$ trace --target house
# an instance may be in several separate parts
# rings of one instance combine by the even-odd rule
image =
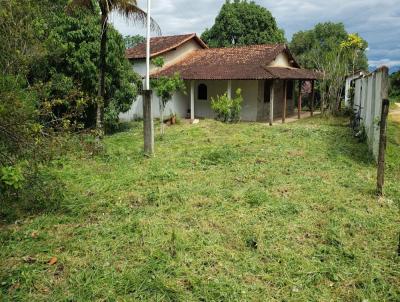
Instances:
[[[186,93],[176,93],[165,109],[165,115],[175,114],[183,118],[214,118],[214,113],[211,107],[211,99],[226,93],[230,96],[234,96],[236,90],[241,87],[243,99],[241,117],[242,121],[269,121],[272,125],[273,119],[282,118],[295,114],[295,87],[301,88],[302,81],[314,81],[319,76],[315,71],[300,68],[285,44],[258,45],[228,48],[219,48],[211,49],[195,34],[157,37],[151,39],[151,58],[162,56],[166,64],[161,68],[151,65],[151,78],[156,78],[164,76],[171,76],[178,72],[186,84]],[[144,78],[146,70],[145,54],[146,56],[145,42],[126,51],[127,58],[132,62],[134,70]],[[128,112],[120,115],[122,120],[130,120],[142,117],[142,97],[139,97]],[[152,104],[154,118],[159,116],[159,100],[153,91]],[[299,116],[301,109],[301,93],[299,99]]]

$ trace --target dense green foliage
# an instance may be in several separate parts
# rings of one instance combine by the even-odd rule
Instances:
[[[399,103],[400,101],[400,71],[398,71],[396,72],[391,74],[390,77],[390,97],[397,100]]]
[[[239,88],[236,92],[236,97],[232,99],[228,97],[227,93],[214,99],[213,97],[211,100],[211,107],[216,114],[217,120],[221,121],[225,123],[236,123],[240,121],[240,114],[242,106],[243,98],[241,94],[241,89]]]
[[[233,1],[226,1],[215,21],[215,23],[210,29],[206,29],[201,38],[211,47],[227,47],[232,46],[277,43],[284,43],[285,39],[283,30],[278,28],[275,18],[271,14],[267,9],[257,4],[253,1],[241,0],[235,0]]]
[[[128,131],[105,137],[106,154],[94,157],[79,152],[69,154],[53,169],[66,183],[66,212],[35,216],[0,229],[0,301],[347,301],[400,301],[399,263],[397,254],[400,192],[400,127],[390,123],[387,160],[387,184],[385,197],[378,199],[374,195],[376,168],[366,145],[355,142],[345,119],[329,119],[316,118],[270,128],[258,123],[225,124],[207,119],[196,126],[186,124],[170,127],[163,139],[157,142],[157,157],[143,158],[142,123],[135,123]],[[55,265],[47,264],[51,257],[58,257]]]
[[[319,67],[318,61],[329,53],[336,52],[342,43],[348,39],[349,35],[345,28],[343,23],[337,23],[328,22],[317,24],[313,29],[305,31],[301,31],[294,34],[290,45],[290,49],[298,62],[305,68],[315,69]],[[358,52],[354,62],[351,55],[346,58],[346,63],[348,70],[368,70],[368,63],[366,55],[366,50],[368,46],[366,41],[362,39],[362,45]]]
[[[368,44],[357,34],[348,34],[343,23],[336,23],[329,22],[317,24],[313,29],[306,31],[300,31],[294,35],[290,44],[290,48],[296,59],[302,67],[319,70],[322,74],[322,79],[319,83],[317,88],[321,97],[321,110],[324,112],[337,113],[340,107],[344,92],[344,82],[346,76],[353,73],[358,70],[368,70],[368,65],[366,51]]]
[[[51,204],[53,195],[59,199],[58,191],[62,188],[52,176],[46,174],[46,166],[54,156],[66,149],[65,145],[59,150],[60,142],[64,134],[83,130],[94,125],[94,106],[97,96],[99,73],[98,74],[100,28],[97,10],[70,9],[67,0],[45,0],[41,1],[27,0],[1,1],[0,12],[0,35],[2,39],[0,46],[0,182],[2,209],[6,208],[5,203],[15,204],[22,203],[33,207],[48,196],[47,201]],[[133,84],[138,80],[124,56],[125,48],[123,39],[115,30],[110,28],[107,62],[106,95],[107,105],[105,113],[105,119],[109,128],[117,126],[119,113],[129,109],[137,94],[137,86]],[[42,185],[42,177],[47,186]],[[0,216],[7,215],[1,212]]]
[[[146,38],[140,35],[128,36],[130,35],[124,37],[124,39],[125,47],[128,48],[126,49],[134,47],[144,42],[145,42]]]

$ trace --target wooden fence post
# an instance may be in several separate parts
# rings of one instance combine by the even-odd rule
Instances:
[[[385,157],[387,138],[387,119],[389,111],[389,104],[390,104],[388,99],[384,99],[382,103],[382,109],[380,125],[379,151],[378,158],[377,181],[377,191],[378,195],[382,196],[383,194],[384,179],[385,165]]]

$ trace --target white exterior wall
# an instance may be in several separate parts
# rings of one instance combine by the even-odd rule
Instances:
[[[272,67],[291,67],[288,56],[284,53],[280,53],[275,59],[275,60],[270,63],[269,66]]]
[[[356,92],[354,98],[354,105],[353,109],[358,112],[359,108],[357,104],[361,104],[361,115],[362,119],[361,122],[365,128],[368,146],[377,161],[379,148],[380,130],[380,125],[382,106],[382,100],[388,98],[388,87],[389,83],[388,76],[388,70],[383,68],[377,70],[369,75],[355,80]]]

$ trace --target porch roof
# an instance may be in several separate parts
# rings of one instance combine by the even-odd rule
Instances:
[[[176,63],[168,66],[151,74],[151,78],[158,78],[164,76],[171,76],[178,72],[184,80],[244,80],[277,79],[311,80],[320,78],[318,73],[314,71],[300,68],[290,53],[286,45],[282,44],[275,44],[271,45],[258,45],[230,48],[222,48],[195,50]],[[293,67],[268,67],[282,51],[287,54]]]

